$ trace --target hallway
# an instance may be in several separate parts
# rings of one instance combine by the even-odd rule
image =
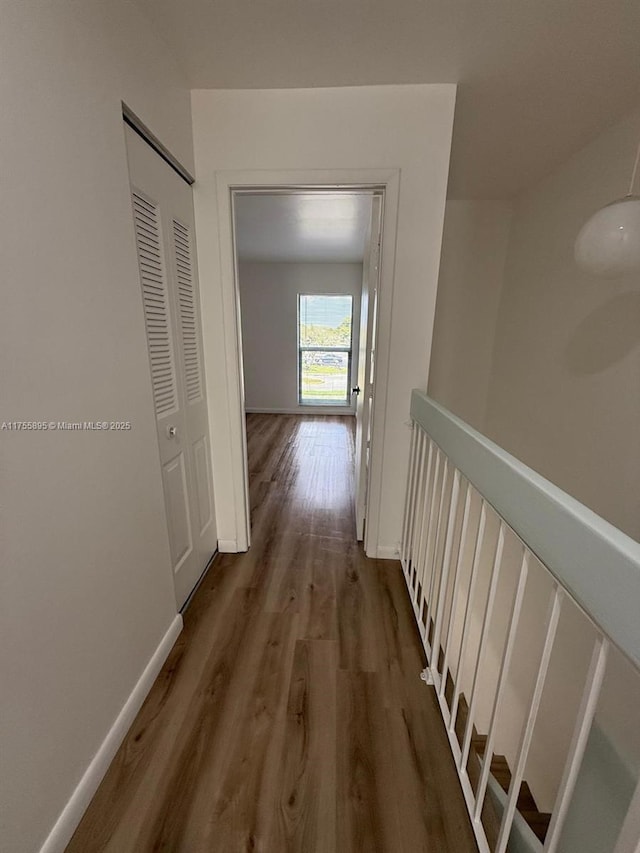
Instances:
[[[234,853],[238,851],[352,853],[363,851],[466,853],[476,849],[436,699],[419,678],[423,658],[399,563],[367,559],[353,535],[353,418],[250,414],[247,418],[253,543],[249,553],[219,555],[186,611],[183,631],[67,850],[71,853],[169,851]]]

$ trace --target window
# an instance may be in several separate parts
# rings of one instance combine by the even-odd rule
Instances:
[[[299,390],[299,404],[304,405],[348,406],[350,402],[350,379],[352,348],[352,331],[353,297],[348,295],[299,295],[298,318]]]

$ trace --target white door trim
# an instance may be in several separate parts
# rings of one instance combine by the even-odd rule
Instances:
[[[226,391],[233,493],[232,499],[235,519],[235,550],[244,552],[250,545],[250,525],[243,376],[239,299],[233,229],[233,191],[277,190],[290,191],[321,187],[346,191],[384,189],[383,231],[378,321],[376,390],[372,418],[370,494],[364,549],[369,556],[377,556],[386,411],[398,209],[400,181],[400,169],[354,169],[333,170],[257,170],[223,171],[216,173],[216,191],[226,378]],[[205,374],[213,375],[216,366],[207,364],[213,349],[205,345]],[[213,284],[201,278],[201,290]],[[210,406],[216,405],[210,395]],[[204,238],[199,232],[198,243]]]

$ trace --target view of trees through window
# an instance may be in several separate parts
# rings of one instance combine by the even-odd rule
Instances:
[[[353,300],[351,296],[339,295],[299,295],[299,403],[307,405],[348,405],[351,353]]]

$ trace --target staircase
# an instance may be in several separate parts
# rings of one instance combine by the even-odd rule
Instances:
[[[517,800],[517,811],[537,839],[544,845],[552,814],[540,811],[527,782],[522,781]],[[478,733],[475,724],[472,729],[471,743],[467,765],[467,771],[474,793],[477,793],[479,779],[486,749],[487,735]],[[501,822],[502,812],[491,795],[491,784],[487,789],[482,814],[482,821],[491,851],[496,848]],[[490,765],[490,773],[505,794],[509,793],[512,776],[508,761],[504,755],[494,753]],[[468,718],[469,709],[466,697],[462,692],[459,697],[457,714],[454,728],[458,742],[462,746]],[[454,682],[448,670],[445,689],[445,696],[448,707],[452,707],[454,688]],[[440,645],[438,657],[438,670],[442,673],[444,666],[444,650]],[[432,643],[435,626],[430,618],[427,633],[428,642]],[[426,619],[423,614],[422,622],[426,629]]]
[[[517,800],[517,810],[539,841],[544,844],[552,814],[539,810],[528,784],[523,780]],[[474,726],[472,732],[471,746],[467,766],[467,771],[472,787],[476,792],[486,745],[487,735],[479,734]],[[491,796],[489,787],[483,808],[482,820],[489,844],[491,849],[495,849],[500,828],[501,816]],[[490,772],[503,791],[508,795],[512,775],[505,755],[494,754],[491,759]],[[459,703],[455,726],[456,735],[460,744],[462,743],[468,717],[468,704],[465,696],[461,693]],[[448,679],[447,691],[453,694],[453,682]]]

